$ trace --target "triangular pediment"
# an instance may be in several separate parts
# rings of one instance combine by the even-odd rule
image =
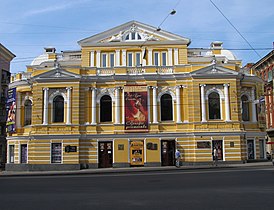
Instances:
[[[77,74],[75,74],[68,71],[64,69],[60,68],[55,68],[51,70],[36,76],[33,79],[37,81],[40,80],[50,80],[54,81],[59,80],[73,80],[78,79],[81,77]]]
[[[213,64],[211,65],[206,67],[195,71],[191,72],[191,75],[194,77],[216,77],[237,76],[239,74],[238,72],[224,67],[223,66],[219,66],[215,64]]]
[[[121,43],[126,44],[135,43],[141,43],[153,41],[156,42],[169,42],[167,41],[173,42],[177,41],[179,43],[188,45],[190,44],[190,40],[181,36],[162,30],[160,30],[155,27],[136,21],[131,21],[106,31],[87,38],[79,41],[78,44],[82,46],[94,46],[98,45],[99,46],[113,44]]]

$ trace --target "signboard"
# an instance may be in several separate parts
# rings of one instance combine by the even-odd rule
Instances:
[[[140,86],[136,85],[138,86],[125,86],[125,99],[124,97],[125,103],[125,131],[128,132],[147,132],[148,130],[148,117],[147,96],[147,86]]]
[[[136,166],[140,165],[144,165],[144,156],[143,151],[144,153],[144,148],[143,141],[132,141],[131,143],[130,152],[131,150],[130,157],[130,162],[132,166],[136,165]]]
[[[211,142],[209,141],[203,141],[201,142],[197,142],[197,148],[203,148],[201,149],[206,148],[211,148]]]
[[[6,132],[9,133],[14,133],[15,131],[16,125],[15,127],[16,111],[16,88],[13,88],[8,90],[8,95],[6,105],[7,116],[6,125]]]
[[[77,146],[72,146],[69,145],[65,146],[65,152],[69,153],[70,152],[77,152]]]

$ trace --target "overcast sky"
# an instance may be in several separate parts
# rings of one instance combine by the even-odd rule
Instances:
[[[81,49],[76,42],[82,39],[109,29],[132,20],[136,20],[152,26],[158,27],[173,8],[178,12],[173,16],[169,16],[160,28],[165,30],[191,39],[191,43],[190,47],[209,48],[211,41],[222,41],[224,49],[232,49],[237,58],[243,60],[243,66],[247,63],[259,61],[260,57],[256,53],[263,57],[273,48],[274,34],[274,5],[273,0],[212,0],[223,13],[225,17],[213,5],[210,0],[57,0],[23,0],[0,0],[0,42],[7,48],[16,55],[11,65],[11,72],[14,73],[21,71],[26,71],[26,65],[29,65],[33,59],[43,53],[43,47],[54,46],[58,52],[68,50],[76,50]],[[244,37],[257,52],[254,52],[249,45],[228,22],[225,18],[227,18]]]

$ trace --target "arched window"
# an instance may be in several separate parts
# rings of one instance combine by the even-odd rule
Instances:
[[[209,115],[209,119],[221,119],[220,106],[220,97],[218,93],[214,92],[213,92],[208,95],[208,101]]]
[[[56,96],[53,100],[53,122],[64,122],[64,98],[60,95]]]
[[[32,111],[32,104],[31,99],[30,101],[29,99],[25,101],[24,106],[24,123],[25,127],[27,125],[31,125]]]
[[[168,121],[173,120],[173,111],[172,102],[172,98],[170,94],[163,94],[161,97],[160,104],[161,102],[160,108],[161,106],[161,121]]]
[[[112,101],[110,96],[106,95],[105,95],[101,97],[100,102],[100,122],[111,122],[112,120]]]
[[[249,118],[249,101],[247,96],[245,95],[244,94],[241,98],[242,114],[242,119],[243,121],[247,121],[251,120]]]

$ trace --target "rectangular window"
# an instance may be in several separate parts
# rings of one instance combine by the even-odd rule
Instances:
[[[14,163],[14,145],[9,145],[9,163]]]
[[[141,53],[136,53],[136,64],[137,68],[139,66],[141,66]]]
[[[160,53],[156,52],[154,54],[154,64],[155,66],[159,66],[159,54]]]
[[[60,143],[52,143],[51,148],[51,163],[61,163],[62,157],[62,144]]]
[[[133,66],[133,54],[132,53],[128,53],[128,66],[131,67]]]
[[[110,56],[110,67],[114,67],[114,62],[115,58],[114,53],[111,53]]]
[[[102,67],[107,67],[107,54],[102,54]]]
[[[167,54],[168,53],[164,52],[162,54],[162,66],[166,66],[167,62]]]
[[[21,147],[21,156],[20,157],[21,163],[27,163],[27,144],[22,144]]]

